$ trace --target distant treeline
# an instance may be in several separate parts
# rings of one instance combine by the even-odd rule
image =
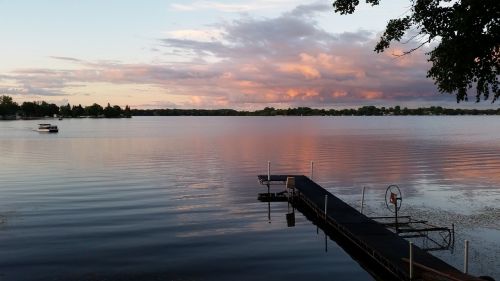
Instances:
[[[398,115],[500,115],[500,109],[453,109],[436,106],[412,109],[398,106],[392,107],[387,107],[364,106],[356,109],[315,109],[307,107],[303,107],[283,109],[276,109],[272,107],[266,107],[262,110],[250,111],[239,111],[231,109],[217,109],[213,110],[201,109],[132,109],[131,111],[133,116],[375,116]]]
[[[112,118],[131,117],[131,111],[128,105],[123,109],[117,105],[112,106],[108,103],[106,107],[103,107],[96,103],[89,106],[75,105],[71,106],[69,103],[66,105],[58,106],[52,103],[48,103],[44,101],[24,102],[20,105],[13,101],[12,97],[3,95],[4,96],[0,96],[0,119],[15,119],[16,117],[27,118],[54,117],[54,116],[63,117],[71,117],[75,118],[84,116],[95,117]]]
[[[115,118],[137,116],[375,116],[398,115],[500,115],[500,108],[496,109],[455,109],[445,108],[438,106],[424,107],[415,109],[397,106],[393,107],[385,107],[365,106],[355,109],[315,109],[307,107],[302,107],[282,109],[278,109],[271,107],[266,107],[262,110],[250,111],[239,111],[231,109],[131,109],[128,105],[123,109],[117,105],[112,106],[108,103],[105,108],[96,103],[89,106],[75,105],[71,106],[70,104],[59,106],[44,101],[24,102],[20,105],[13,101],[12,97],[4,95],[0,97],[0,119],[12,119],[17,117],[26,118],[53,117],[53,116],[66,117],[81,117],[85,116],[94,117]]]

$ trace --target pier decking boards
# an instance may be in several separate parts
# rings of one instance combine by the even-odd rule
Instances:
[[[261,184],[275,183],[285,183],[288,177],[295,177],[295,183],[294,190],[295,194],[294,199],[299,200],[319,216],[323,218],[326,224],[334,229],[354,246],[369,256],[383,268],[393,274],[395,278],[402,280],[410,280],[409,265],[409,242],[374,220],[364,215],[304,175],[271,175],[269,183],[267,175],[259,175],[258,178]],[[463,273],[447,263],[414,245],[413,249],[414,273],[414,280],[482,280]],[[325,219],[325,196],[328,197],[327,209]]]

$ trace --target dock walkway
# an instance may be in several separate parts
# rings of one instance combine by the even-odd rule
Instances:
[[[349,241],[356,247],[368,255],[382,267],[400,280],[410,280],[409,263],[409,242],[388,229],[381,224],[361,213],[307,177],[302,175],[271,175],[269,183],[267,175],[259,175],[258,178],[261,184],[285,183],[288,177],[295,177],[294,196],[295,200],[299,200],[306,205],[319,216],[324,218],[326,223]],[[440,259],[414,245],[413,250],[413,258],[414,264],[413,268],[414,280],[482,280],[476,277],[463,273]],[[327,209],[325,218],[325,196],[327,196]]]

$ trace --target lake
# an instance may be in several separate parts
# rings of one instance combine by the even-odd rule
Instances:
[[[257,193],[267,190],[258,184],[256,175],[267,173],[267,161],[271,161],[272,174],[309,174],[310,161],[314,161],[314,180],[357,209],[360,203],[362,186],[366,187],[366,212],[371,215],[389,215],[384,202],[385,188],[396,183],[401,189],[403,197],[401,212],[444,225],[456,224],[455,249],[433,253],[459,269],[463,268],[463,242],[470,239],[470,272],[500,278],[500,144],[499,116],[389,116],[384,117],[135,117],[131,119],[84,119],[46,120],[59,126],[59,134],[46,134],[33,131],[39,121],[0,121],[0,280],[313,280],[374,280],[371,276],[338,245],[298,212],[295,227],[286,227],[287,203],[272,203],[269,214],[267,203],[257,202]]]

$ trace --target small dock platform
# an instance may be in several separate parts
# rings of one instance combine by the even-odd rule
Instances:
[[[410,278],[410,247],[408,241],[388,229],[382,224],[364,215],[307,177],[302,175],[258,175],[259,182],[264,185],[285,184],[290,176],[294,178],[294,184],[287,186],[288,192],[293,200],[297,200],[323,220],[327,226],[332,228],[352,245],[365,254],[379,266],[390,273],[397,280],[453,280],[474,281],[485,280],[464,273],[440,259],[414,245],[412,249],[413,253],[413,261],[412,278]]]

